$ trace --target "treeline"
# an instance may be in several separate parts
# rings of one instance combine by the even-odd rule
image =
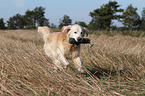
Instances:
[[[34,29],[38,26],[43,26],[47,25],[45,26],[49,25],[49,21],[46,17],[45,19],[45,8],[41,7],[36,7],[35,9],[31,11],[29,10],[28,9],[25,13],[25,15],[20,15],[19,13],[12,17],[11,16],[7,22],[7,29]],[[0,28],[2,29],[6,29],[5,24],[3,21],[3,17],[1,20],[0,18],[0,23],[1,21],[0,26],[1,26]]]
[[[145,30],[145,7],[142,12],[142,16],[140,17],[137,12],[137,8],[135,8],[130,4],[125,10],[118,7],[120,7],[120,6],[117,1],[109,1],[108,4],[103,4],[100,8],[96,9],[89,13],[89,17],[90,15],[92,18],[92,19],[88,25],[84,22],[75,22],[75,24],[79,24],[85,27],[87,27],[91,30],[106,30],[115,29],[132,30]],[[5,22],[4,24],[4,20],[2,17],[0,20],[0,29],[34,29],[38,27],[39,26],[44,26],[55,27],[56,29],[56,25],[52,24],[50,24],[49,19],[46,18],[44,14],[45,14],[45,8],[41,7],[37,7],[33,10],[27,10],[25,13],[25,15],[16,14],[15,16],[9,18],[8,22],[7,20],[7,27]],[[72,24],[72,19],[70,19],[70,17],[66,15],[64,15],[63,18],[60,19],[60,23],[58,27],[60,28],[63,26],[69,25]],[[124,26],[125,27],[118,28],[115,26],[113,26],[113,20],[117,20],[123,24]],[[120,14],[122,15],[117,15]]]

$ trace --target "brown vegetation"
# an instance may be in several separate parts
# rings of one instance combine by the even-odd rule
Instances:
[[[95,95],[93,96],[103,95],[101,96],[108,95],[138,95],[142,96],[145,95],[145,37],[135,37],[119,35],[116,35],[112,37],[105,35],[99,35],[99,36],[92,34],[90,36],[91,42],[95,44],[92,48],[89,48],[89,45],[82,45],[81,56],[83,60],[85,65],[84,70],[85,68],[86,73],[84,74],[79,73],[74,67],[71,61],[71,65],[69,65],[67,69],[60,71],[55,72],[52,67],[53,65],[51,59],[46,56],[43,49],[43,41],[41,37],[36,30],[6,30],[4,31],[0,30],[0,96],[32,96],[36,95],[45,96],[56,96],[54,95],[63,96],[69,96],[67,95],[76,96],[88,96]]]

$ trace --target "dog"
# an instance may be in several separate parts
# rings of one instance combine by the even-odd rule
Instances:
[[[69,42],[69,38],[74,38],[76,41],[77,42],[81,40],[83,40],[83,38],[86,34],[87,37],[89,33],[89,31],[88,29],[77,24],[73,25],[65,26],[62,28],[62,32],[54,32],[49,28],[45,26],[43,27],[38,27],[38,34],[39,32],[42,36],[44,41],[44,48],[46,55],[52,59],[54,64],[54,69],[58,69],[63,70],[61,69],[66,68],[69,63],[67,59],[67,58],[71,58],[73,60],[75,67],[79,71],[82,73],[84,72],[83,67],[83,63],[80,57],[80,53],[81,45],[71,44]]]

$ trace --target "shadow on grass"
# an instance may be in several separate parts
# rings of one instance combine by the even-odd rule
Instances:
[[[98,78],[105,77],[113,76],[118,75],[123,75],[124,71],[123,73],[123,70],[115,71],[116,70],[111,70],[103,68],[101,68],[97,66],[95,66],[95,67],[91,69],[86,69],[89,71],[84,74],[88,77],[89,75],[90,77],[90,74]]]

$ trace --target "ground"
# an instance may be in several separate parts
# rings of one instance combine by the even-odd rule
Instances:
[[[60,71],[55,72],[53,69],[53,65],[51,59],[46,56],[43,49],[43,41],[41,37],[36,30],[0,30],[0,96],[32,96],[36,95],[45,96],[69,96],[67,95],[76,96],[92,96],[90,95],[97,96],[112,95],[118,96],[122,95],[131,96],[129,95],[144,96],[145,94],[145,37],[137,37],[121,35],[117,34],[112,36],[108,35],[100,34],[92,34],[88,37],[91,39],[91,43],[95,44],[91,49],[88,44],[82,45],[81,52],[81,58],[84,63],[84,67],[85,73],[83,74],[80,73],[75,69],[71,60],[69,60],[70,64],[67,69]]]

